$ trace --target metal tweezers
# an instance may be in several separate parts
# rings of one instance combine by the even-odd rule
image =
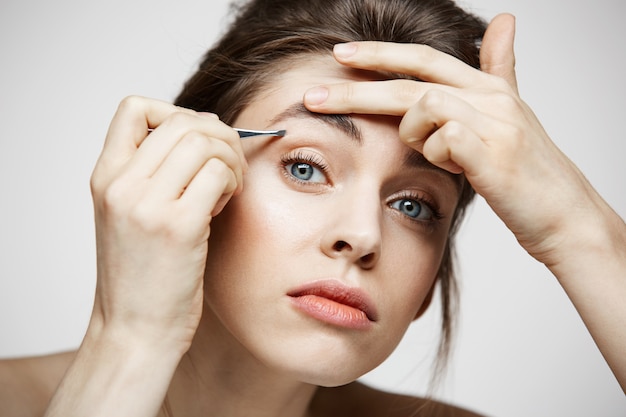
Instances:
[[[285,136],[287,130],[254,130],[246,129],[234,128],[239,134],[240,138],[246,138],[256,136],[276,136],[280,137]]]
[[[260,136],[271,136],[282,137],[286,135],[286,130],[254,130],[248,129],[234,128],[234,130],[238,132],[240,138],[246,138]],[[149,128],[147,132],[151,132],[155,129]]]

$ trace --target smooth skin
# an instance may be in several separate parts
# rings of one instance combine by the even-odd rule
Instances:
[[[42,405],[53,396],[55,381],[62,381],[45,415],[162,416],[162,402],[181,358],[191,345],[202,312],[203,278],[211,220],[243,186],[242,179],[247,165],[236,133],[212,115],[200,114],[161,102],[136,98],[125,99],[114,119],[92,179],[97,230],[98,276],[96,299],[88,332],[78,353],[1,364],[0,383],[12,387],[5,392],[29,393],[20,400],[15,394],[0,399],[3,415],[40,415]],[[530,110],[517,96],[513,52],[514,20],[504,14],[493,20],[483,42],[480,72],[424,46],[363,43],[348,45],[348,51],[335,50],[336,60],[347,67],[402,72],[418,76],[428,83],[401,80],[327,85],[305,98],[305,105],[317,112],[395,115],[402,117],[400,139],[442,168],[464,174],[518,238],[527,251],[550,268],[573,301],[622,387],[626,387],[625,331],[626,327],[626,226],[571,163],[551,142]],[[417,400],[374,392],[353,384],[342,389],[321,389],[306,415],[353,415],[356,410],[368,415]],[[146,257],[124,256],[132,250]],[[443,407],[448,415],[454,409]],[[148,128],[156,129],[146,136]]]
[[[556,277],[574,304],[621,386],[626,391],[626,242],[626,225],[598,194],[578,169],[552,142],[531,110],[519,97],[515,73],[514,43],[515,21],[513,16],[505,14],[496,17],[489,26],[481,50],[481,71],[476,70],[449,56],[422,45],[408,45],[368,42],[339,45],[335,48],[335,59],[347,67],[397,72],[416,76],[427,82],[400,80],[320,86],[307,92],[305,103],[311,111],[329,113],[383,114],[401,116],[400,140],[422,153],[430,162],[451,172],[463,172],[476,191],[483,196],[529,254],[546,265]]]

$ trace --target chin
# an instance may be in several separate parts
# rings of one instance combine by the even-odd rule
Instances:
[[[285,344],[280,348],[268,353],[266,364],[287,374],[293,379],[313,385],[324,387],[335,387],[345,385],[356,380],[382,363],[389,355],[393,349],[385,349],[379,352],[369,344],[347,339],[331,332],[329,334],[317,333],[316,337],[304,343],[296,343],[290,347]]]
[[[355,381],[369,371],[372,369],[368,369],[364,371],[359,370],[357,371],[350,369],[339,369],[333,366],[326,367],[322,366],[314,370],[299,370],[296,372],[295,379],[308,384],[323,387],[331,388],[345,385]]]

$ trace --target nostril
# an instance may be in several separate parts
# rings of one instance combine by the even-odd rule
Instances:
[[[366,267],[373,264],[375,260],[375,256],[377,256],[373,253],[370,253],[366,255],[361,257],[360,260],[361,264]]]
[[[336,251],[341,251],[348,246],[349,246],[348,243],[342,240],[335,242],[334,246],[333,244],[333,249]]]
[[[378,257],[378,251],[374,249],[369,251],[364,247],[354,246],[344,240],[336,240],[330,249],[333,253],[328,255],[339,258],[343,257],[357,264],[362,268],[371,269],[376,265]]]

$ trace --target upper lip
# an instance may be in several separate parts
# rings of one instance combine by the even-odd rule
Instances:
[[[378,315],[374,303],[367,294],[359,288],[354,287],[350,287],[336,280],[322,280],[310,282],[291,291],[287,295],[293,297],[309,295],[313,295],[325,298],[360,310],[364,312],[370,321],[377,321]]]

